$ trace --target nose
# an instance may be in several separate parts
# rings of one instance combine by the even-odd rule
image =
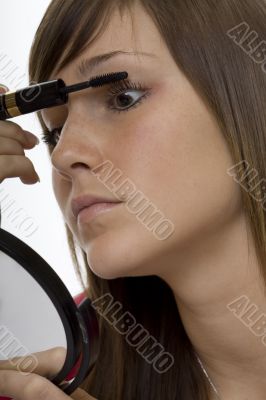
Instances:
[[[61,175],[61,177],[67,180],[73,180],[82,174],[87,174],[89,169],[91,169],[95,166],[100,164],[100,153],[97,144],[90,133],[93,129],[92,125],[88,128],[88,124],[82,123],[74,122],[65,124],[63,129],[62,129],[60,137],[56,145],[52,151],[50,159],[53,166],[57,174]],[[95,139],[96,135],[94,135]]]

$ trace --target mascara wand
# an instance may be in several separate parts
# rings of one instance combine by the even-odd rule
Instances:
[[[115,73],[103,75],[98,77],[92,78],[88,81],[68,86],[65,87],[60,89],[60,92],[64,94],[78,91],[91,87],[98,87],[117,81],[125,79],[129,76],[127,72],[117,72],[119,73]]]
[[[14,92],[8,92],[0,95],[0,120],[4,120],[48,108],[66,104],[68,101],[68,94],[74,92],[86,89],[91,87],[95,88],[121,80],[128,78],[128,72],[117,72],[91,78],[89,81],[82,82],[74,85],[66,86],[65,82],[61,79],[45,82],[38,84],[32,85]]]

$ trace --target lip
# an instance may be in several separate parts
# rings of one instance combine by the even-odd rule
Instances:
[[[99,203],[112,203],[118,204],[116,203],[121,203],[121,201],[109,198],[106,198],[95,195],[81,195],[81,196],[74,198],[71,202],[71,206],[72,212],[75,218],[79,218],[78,217],[81,211],[85,208],[89,208],[89,207]]]
[[[79,224],[91,222],[90,221],[100,214],[105,213],[110,211],[115,207],[122,203],[120,202],[113,203],[107,202],[109,203],[95,203],[91,205],[88,207],[83,208],[79,213],[77,219]]]

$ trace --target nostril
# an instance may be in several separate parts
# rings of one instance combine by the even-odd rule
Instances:
[[[80,167],[84,167],[88,169],[90,168],[84,163],[82,162],[77,162],[72,166],[73,168]]]

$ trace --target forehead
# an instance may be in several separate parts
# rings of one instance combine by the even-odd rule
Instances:
[[[108,23],[94,41],[87,46],[81,55],[76,58],[66,66],[59,71],[55,68],[49,79],[55,79],[59,77],[63,77],[67,80],[69,74],[75,73],[78,78],[83,78],[79,73],[78,65],[85,59],[91,58],[97,55],[104,54],[115,51],[119,51],[141,53],[152,53],[160,57],[165,57],[165,47],[158,31],[151,17],[146,12],[141,5],[135,5],[130,12],[127,8],[122,15],[116,8],[113,12]],[[131,57],[132,61],[142,63],[142,57],[135,56]],[[94,74],[95,71],[92,69],[90,74]],[[95,70],[99,69],[96,63]],[[120,62],[123,60],[120,57]]]

